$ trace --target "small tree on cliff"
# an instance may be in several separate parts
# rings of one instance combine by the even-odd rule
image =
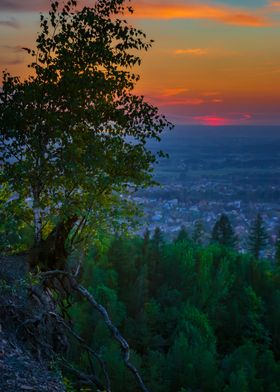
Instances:
[[[32,76],[23,81],[4,72],[3,88],[0,94],[0,154],[2,162],[1,181],[8,183],[12,192],[17,193],[22,201],[29,197],[32,202],[34,237],[35,258],[66,259],[65,241],[70,232],[73,239],[91,221],[100,222],[103,216],[112,223],[119,200],[117,195],[152,183],[151,168],[157,157],[146,148],[147,138],[159,139],[160,133],[170,125],[163,116],[159,115],[158,109],[145,102],[142,96],[134,95],[132,91],[139,78],[132,68],[142,62],[137,52],[149,50],[151,43],[143,32],[133,27],[123,18],[124,14],[133,12],[124,0],[97,0],[92,7],[77,8],[76,0],[69,0],[61,7],[58,1],[52,1],[48,16],[41,15],[41,31],[37,38],[35,50],[26,49],[32,58]]]

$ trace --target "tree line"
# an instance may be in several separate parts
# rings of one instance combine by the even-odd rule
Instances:
[[[263,256],[268,244],[268,236],[263,218],[259,212],[255,219],[251,224],[249,231],[249,234],[247,242],[247,250],[257,259]],[[210,238],[210,242],[219,244],[230,248],[237,249],[238,245],[239,239],[235,232],[230,220],[227,214],[222,213],[215,223],[211,231]],[[182,226],[177,238],[181,238],[190,239],[199,246],[205,243],[205,233],[203,221],[200,219],[194,222],[194,227],[192,232],[190,235],[184,226]],[[280,263],[280,230],[279,228],[277,238],[275,242],[274,251],[274,262]]]

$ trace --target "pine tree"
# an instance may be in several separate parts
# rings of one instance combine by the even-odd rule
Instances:
[[[152,236],[152,241],[154,248],[158,251],[163,243],[164,242],[163,233],[159,227],[156,227],[154,231],[153,238]]]
[[[237,238],[235,234],[229,219],[227,215],[226,214],[222,214],[215,224],[212,231],[212,242],[215,242],[221,244],[221,245],[234,248],[235,247],[237,242]]]
[[[148,229],[146,229],[143,236],[142,247],[142,255],[145,257],[147,254],[149,248],[150,240],[150,233]]]
[[[163,233],[159,227],[156,227],[153,234],[150,245],[151,245],[150,250],[150,252],[148,260],[148,274],[151,292],[154,292],[153,291],[158,284],[158,283],[160,279],[158,268],[162,255],[162,250],[164,243],[164,237]]]
[[[189,241],[189,235],[185,227],[186,226],[182,226],[180,230],[177,235],[177,236],[174,241],[176,243],[185,241]]]
[[[194,243],[198,245],[202,245],[203,241],[204,227],[202,220],[198,219],[195,223],[194,229],[192,235],[192,239]]]
[[[259,259],[261,251],[262,251],[266,248],[267,244],[267,240],[268,238],[264,224],[263,219],[260,213],[258,213],[255,220],[252,224],[250,231],[249,240],[249,251],[253,254],[256,259]]]

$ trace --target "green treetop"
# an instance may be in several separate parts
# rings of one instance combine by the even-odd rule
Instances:
[[[252,223],[250,231],[249,240],[249,251],[253,254],[256,259],[259,259],[261,251],[262,251],[266,248],[267,244],[267,240],[268,238],[264,223],[262,216],[258,213],[254,222]]]
[[[234,248],[235,247],[237,242],[237,238],[235,234],[230,221],[227,215],[226,214],[222,214],[215,224],[212,231],[212,241],[220,244],[225,246]]]
[[[192,235],[192,239],[194,243],[198,245],[202,245],[203,241],[204,231],[204,226],[202,220],[198,219],[195,223],[194,229]]]
[[[175,239],[175,243],[182,242],[188,242],[189,240],[189,236],[186,228],[184,227],[186,226],[182,226]]]

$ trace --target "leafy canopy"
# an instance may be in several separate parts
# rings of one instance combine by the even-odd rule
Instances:
[[[59,221],[74,217],[83,217],[87,214],[99,219],[102,214],[114,209],[117,195],[140,186],[146,186],[152,183],[152,167],[157,157],[145,146],[148,139],[158,140],[162,131],[172,125],[158,113],[158,109],[144,101],[144,97],[135,95],[133,89],[140,76],[132,69],[142,63],[138,52],[149,50],[152,43],[142,31],[131,26],[124,18],[125,14],[134,12],[125,0],[98,0],[90,7],[78,8],[77,1],[69,0],[63,6],[52,0],[49,15],[41,15],[40,32],[37,38],[35,50],[26,49],[32,59],[30,66],[31,74],[24,82],[4,71],[3,88],[0,94],[0,154],[2,162],[1,181],[8,183],[12,192],[17,192],[22,201],[29,196],[33,201],[34,221],[41,224],[39,230],[46,226],[53,216],[57,216]]]

